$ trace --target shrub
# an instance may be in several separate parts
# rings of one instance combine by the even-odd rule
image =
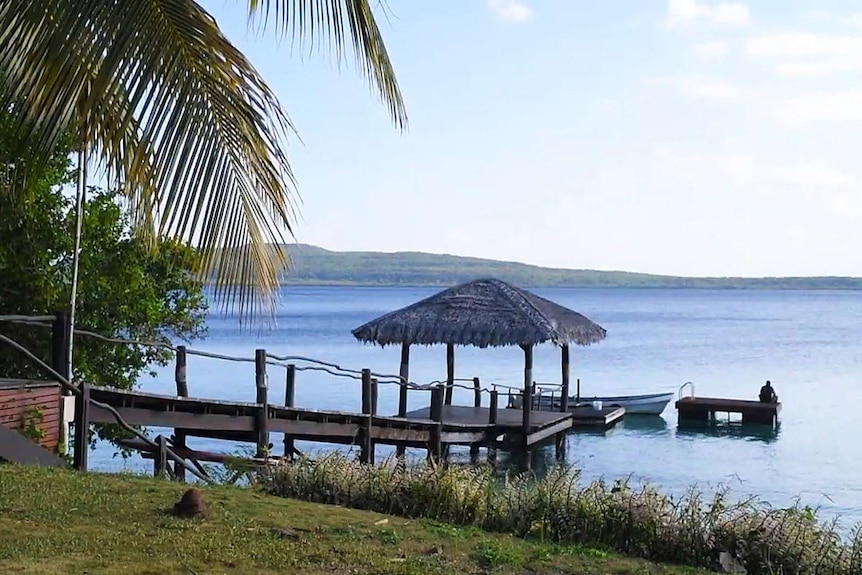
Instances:
[[[618,481],[610,485],[601,480],[580,486],[578,470],[553,470],[539,480],[525,474],[497,478],[490,467],[425,464],[409,465],[402,460],[389,460],[378,466],[364,465],[334,452],[315,461],[305,458],[278,463],[259,476],[259,483],[271,494],[410,517],[422,517],[525,537],[529,535],[563,544],[597,545],[642,558],[708,568],[718,567],[719,553],[727,553],[743,566],[749,575],[859,575],[862,571],[862,530],[855,528],[848,543],[840,539],[834,523],[819,523],[816,511],[796,505],[788,509],[774,509],[754,499],[731,504],[722,490],[707,500],[694,489],[676,500],[649,486],[633,488],[628,481]]]

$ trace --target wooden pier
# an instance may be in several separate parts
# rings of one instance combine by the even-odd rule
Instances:
[[[483,392],[476,381],[474,406],[447,405],[446,385],[438,384],[426,390],[430,395],[430,406],[400,416],[378,415],[378,383],[367,369],[361,371],[362,413],[301,408],[294,405],[297,374],[296,365],[286,365],[284,403],[270,403],[266,372],[267,356],[264,350],[257,350],[255,366],[256,402],[240,402],[188,397],[184,348],[180,348],[177,357],[176,383],[178,393],[174,396],[83,385],[75,425],[83,430],[91,424],[116,424],[113,408],[128,425],[170,428],[174,430],[171,446],[175,453],[192,454],[186,444],[187,437],[201,437],[257,444],[256,458],[263,461],[280,451],[286,458],[296,455],[295,441],[304,441],[359,446],[359,461],[374,464],[376,444],[397,446],[401,452],[408,447],[426,449],[430,458],[444,457],[449,445],[470,445],[472,455],[476,455],[480,447],[488,447],[490,458],[498,447],[528,452],[535,445],[547,439],[556,438],[557,454],[561,455],[563,447],[562,437],[576,422],[590,419],[568,413],[509,409],[498,407],[498,392],[483,390],[490,395],[489,407],[481,406]],[[145,457],[159,459],[153,448],[131,440],[126,446],[139,449]],[[283,435],[283,449],[276,449],[270,441],[270,434]],[[76,457],[86,469],[86,453],[76,449]],[[200,453],[200,460],[213,460],[213,454]],[[591,419],[605,417],[595,413]]]
[[[454,376],[454,343],[447,343],[447,380],[421,384],[410,382],[408,372],[409,342],[402,342],[402,364],[398,375],[375,375],[369,369],[355,370],[342,368],[336,364],[304,357],[270,355],[263,349],[256,349],[253,359],[192,350],[182,346],[174,347],[176,396],[93,386],[85,382],[69,385],[65,355],[71,335],[60,313],[52,319],[52,369],[73,392],[69,396],[74,405],[74,468],[87,470],[92,425],[120,425],[138,437],[122,443],[156,460],[156,468],[181,480],[197,461],[228,459],[226,454],[199,452],[188,447],[187,437],[202,437],[255,444],[256,452],[250,461],[266,463],[279,453],[288,458],[299,454],[294,442],[300,441],[359,446],[359,461],[374,463],[376,444],[393,445],[399,457],[409,448],[425,449],[431,459],[445,458],[450,445],[470,446],[471,460],[484,446],[492,460],[498,448],[523,454],[528,465],[533,447],[546,440],[555,440],[557,456],[562,457],[565,447],[564,436],[574,425],[606,425],[614,416],[612,411],[570,413],[564,400],[558,412],[531,410],[533,346],[544,341],[574,341],[583,345],[604,338],[604,330],[578,314],[541,299],[532,307],[522,301],[527,295],[508,287],[508,314],[539,313],[538,319],[529,314],[526,320],[539,321],[536,333],[530,332],[527,343],[518,343],[524,354],[524,406],[514,410],[501,405],[498,390],[481,388],[478,377],[468,380],[473,386],[463,385]],[[187,370],[187,354],[254,365],[254,402],[242,402],[190,397]],[[311,409],[295,405],[298,372],[314,370],[361,383],[361,409],[357,412]],[[398,414],[388,415],[378,413],[379,385],[398,385]],[[271,401],[268,365],[284,369],[284,400]],[[555,324],[542,313],[543,306],[563,315],[570,330],[562,335],[550,328]],[[431,395],[426,408],[406,412],[408,392]],[[462,387],[474,392],[473,406],[452,405],[454,387]],[[173,434],[158,436],[155,441],[135,431],[133,427],[169,428]],[[568,343],[563,343],[562,392],[568,392]],[[282,435],[283,449],[270,444],[271,433]],[[116,344],[154,345],[149,343],[104,338]],[[49,381],[53,400],[60,400],[59,386]],[[494,320],[491,329],[509,324]],[[82,331],[88,337],[103,338],[97,333]],[[503,289],[499,282],[492,282],[497,291]],[[180,452],[189,460],[184,466]]]
[[[557,412],[533,411],[530,418],[530,427],[524,430],[521,410],[507,409],[496,410],[496,416],[492,414],[492,410],[488,408],[444,405],[442,409],[442,422],[445,436],[451,438],[444,443],[471,445],[477,442],[482,443],[494,441],[502,435],[519,436],[525,446],[531,446],[547,438],[570,429],[573,425],[573,417],[569,414]],[[431,420],[431,407],[408,412],[407,419],[414,420]]]
[[[689,396],[680,398],[675,405],[678,412],[678,421],[679,425],[692,424],[710,424],[716,422],[716,413],[741,414],[743,424],[777,425],[782,404],[746,400]]]

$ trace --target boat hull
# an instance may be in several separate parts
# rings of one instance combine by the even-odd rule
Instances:
[[[581,406],[592,406],[594,402],[601,401],[603,407],[619,406],[625,408],[627,414],[660,415],[674,398],[674,393],[663,393],[659,394],[653,394],[626,396],[599,396],[575,398],[571,397],[569,401],[569,411]],[[560,402],[559,397],[553,398],[546,396],[536,397],[540,409],[544,410],[559,409]]]
[[[662,394],[653,394],[633,396],[587,397],[580,397],[577,402],[571,401],[576,405],[591,404],[596,401],[601,401],[603,406],[620,406],[625,408],[627,414],[660,415],[674,398],[674,393],[666,393]]]

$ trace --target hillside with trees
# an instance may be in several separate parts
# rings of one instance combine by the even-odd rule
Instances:
[[[282,275],[283,285],[421,286],[446,286],[482,277],[495,277],[524,287],[620,287],[643,288],[722,288],[745,289],[862,289],[862,278],[840,277],[777,277],[755,278],[727,277],[685,277],[614,271],[548,268],[520,263],[468,257],[417,252],[337,252],[306,244],[283,246],[290,258],[293,267]]]

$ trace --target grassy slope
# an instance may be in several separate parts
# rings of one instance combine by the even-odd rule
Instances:
[[[182,520],[164,512],[180,497],[186,486],[142,477],[94,474],[0,465],[0,572],[45,574],[76,573],[144,574],[289,573],[298,575],[323,573],[384,574],[482,573],[667,574],[699,573],[688,568],[661,566],[588,548],[562,547],[420,520],[408,520],[375,514],[272,497],[247,489],[220,487],[203,489],[209,514],[201,520]],[[285,529],[295,530],[298,540],[285,535]]]
[[[345,285],[380,285],[447,286],[482,277],[494,277],[525,287],[679,287],[758,289],[862,289],[862,278],[821,277],[805,278],[694,278],[611,271],[556,269],[517,263],[447,255],[412,252],[383,253],[375,252],[334,252],[314,246],[298,244],[286,247],[295,266],[284,277],[284,284]]]

